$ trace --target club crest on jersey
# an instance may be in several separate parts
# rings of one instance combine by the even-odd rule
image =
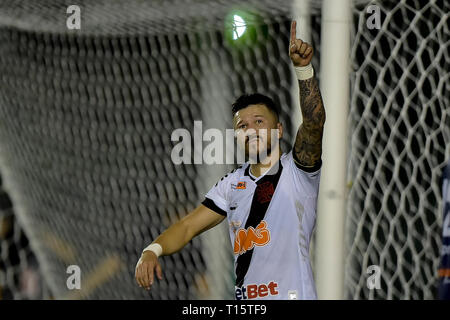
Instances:
[[[247,251],[252,249],[256,246],[264,246],[270,242],[270,232],[267,228],[267,221],[262,220],[256,228],[250,227],[246,229],[241,228],[235,232],[234,250],[234,254],[238,254],[241,255]]]
[[[259,185],[256,190],[256,198],[259,203],[265,203],[271,201],[273,195],[275,190],[273,185],[271,182],[267,181]]]

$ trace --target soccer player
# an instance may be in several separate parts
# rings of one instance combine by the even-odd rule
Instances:
[[[155,271],[158,278],[162,280],[162,270],[157,258],[162,255],[169,255],[180,250],[194,237],[218,224],[227,218],[230,228],[230,237],[234,251],[234,263],[236,276],[235,291],[236,299],[316,299],[317,297],[309,256],[309,245],[316,218],[316,210],[320,176],[322,139],[325,117],[325,112],[319,88],[311,64],[313,49],[311,45],[296,38],[296,22],[292,21],[289,54],[297,75],[303,121],[298,130],[294,147],[287,153],[281,153],[279,143],[274,144],[269,134],[265,136],[259,132],[273,129],[278,131],[278,138],[282,137],[283,129],[278,117],[278,108],[270,98],[259,94],[245,95],[237,99],[232,108],[234,129],[239,133],[255,132],[245,138],[245,151],[247,155],[256,140],[257,155],[263,154],[273,161],[266,162],[260,157],[252,163],[247,162],[223,177],[206,195],[204,202],[178,222],[171,226],[153,241],[143,252],[136,266],[135,275],[137,283],[148,290],[153,284]]]

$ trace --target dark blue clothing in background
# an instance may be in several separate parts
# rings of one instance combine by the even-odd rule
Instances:
[[[441,260],[441,264],[439,272],[439,299],[444,300],[450,300],[450,160],[444,170],[442,188],[443,194],[443,219],[444,219],[442,235],[443,235],[442,241]]]

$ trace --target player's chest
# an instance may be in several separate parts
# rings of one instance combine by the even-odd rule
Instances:
[[[281,178],[277,185],[267,181],[260,181],[256,183],[249,179],[247,180],[243,179],[231,184],[231,188],[228,201],[229,206],[228,211],[228,217],[231,217],[240,221],[245,221],[250,212],[257,210],[260,211],[268,211],[272,208],[279,208],[293,201],[292,200],[292,196],[282,179]]]

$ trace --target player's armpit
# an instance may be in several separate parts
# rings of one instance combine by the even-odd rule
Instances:
[[[321,159],[323,130],[325,121],[325,111],[317,80],[313,77],[306,80],[299,80],[300,103],[303,119],[303,121],[297,133],[293,154],[295,162],[306,168],[314,168],[318,166]]]

